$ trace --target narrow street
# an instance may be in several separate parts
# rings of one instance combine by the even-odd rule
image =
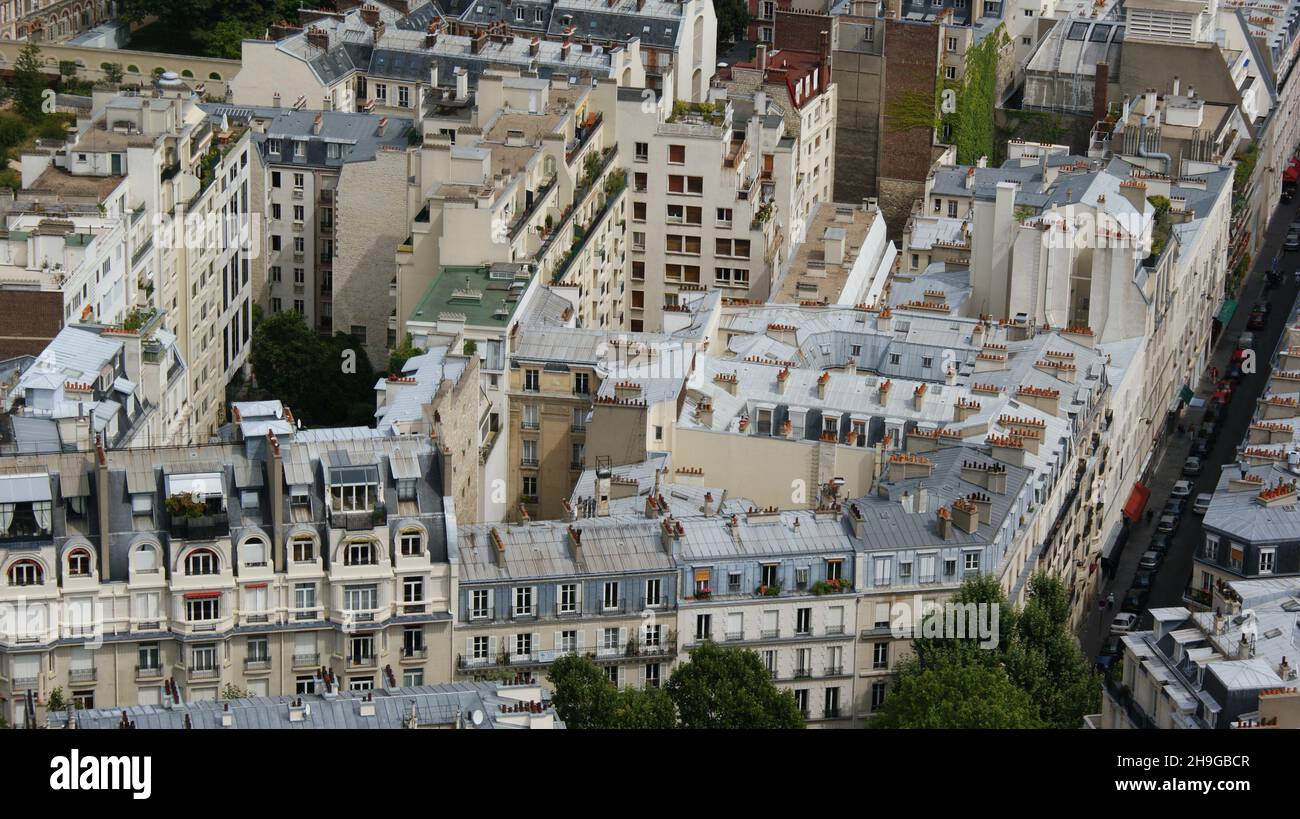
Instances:
[[[1254,331],[1257,373],[1244,375],[1237,385],[1199,476],[1191,479],[1194,487],[1185,511],[1171,539],[1171,546],[1155,576],[1147,608],[1179,606],[1190,579],[1194,551],[1203,540],[1201,518],[1190,509],[1197,494],[1214,490],[1223,465],[1233,463],[1254,412],[1255,403],[1267,383],[1271,360],[1298,292],[1294,272],[1300,268],[1300,253],[1280,251],[1289,225],[1297,215],[1297,201],[1281,204],[1271,220],[1264,247],[1254,260],[1252,270],[1240,292],[1237,309],[1216,343],[1210,364],[1225,378],[1238,337],[1245,332],[1252,306],[1258,301],[1268,301],[1272,307],[1265,330]],[[1114,593],[1114,608],[1100,607],[1080,628],[1080,641],[1088,658],[1098,655],[1112,619],[1117,615],[1134,579],[1142,553],[1147,550],[1165,504],[1175,483],[1183,478],[1181,471],[1216,386],[1207,371],[1195,387],[1196,397],[1206,400],[1207,406],[1184,409],[1182,422],[1187,430],[1186,436],[1168,435],[1154,455],[1156,465],[1147,484],[1151,493],[1145,508],[1153,512],[1150,523],[1145,518],[1131,526],[1128,541],[1114,558],[1118,561],[1115,572],[1099,591],[1099,600],[1104,604],[1108,595]],[[1282,284],[1265,293],[1266,273],[1278,253]],[[1150,615],[1143,612],[1141,627],[1150,625]]]

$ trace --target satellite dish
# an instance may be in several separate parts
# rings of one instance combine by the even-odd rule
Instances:
[[[484,714],[482,710],[475,709],[470,717],[475,726],[481,726],[484,719]]]

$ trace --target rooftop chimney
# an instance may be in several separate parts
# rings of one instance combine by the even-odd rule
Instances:
[[[942,540],[946,540],[950,539],[952,534],[951,530],[952,526],[951,516],[948,508],[944,506],[940,506],[936,511],[936,520],[939,536]]]
[[[97,509],[99,529],[100,577],[102,582],[107,582],[111,579],[110,556],[110,503],[109,472],[102,434],[96,438],[96,455],[95,464]]]
[[[756,61],[758,69],[765,73],[768,66],[768,50],[767,45],[763,43],[759,43],[756,47]]]
[[[313,135],[318,135],[321,133],[323,122],[323,113],[317,113],[313,121],[312,130]]]
[[[284,491],[283,464],[281,452],[277,437],[274,432],[267,430],[268,473],[271,510],[273,561],[275,571],[282,573],[285,569],[284,529],[284,516],[283,499]]]

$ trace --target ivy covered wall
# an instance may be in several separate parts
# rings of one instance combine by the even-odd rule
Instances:
[[[958,80],[943,80],[943,87],[955,92],[955,112],[941,114],[941,124],[950,126],[951,134],[950,141],[956,146],[958,163],[973,164],[982,156],[993,158],[995,145],[994,109],[998,102],[998,72],[1000,53],[1012,42],[1005,30],[1005,24],[1000,24],[997,28],[966,53],[964,72]]]

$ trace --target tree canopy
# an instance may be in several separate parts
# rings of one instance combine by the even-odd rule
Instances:
[[[295,311],[286,311],[267,317],[254,327],[250,357],[259,397],[278,399],[290,407],[302,423],[314,426],[352,425],[368,425],[373,422],[375,374],[362,345],[353,337],[340,332],[330,339],[322,339],[307,326],[302,316]]]
[[[1100,679],[1092,670],[1068,625],[1070,603],[1060,579],[1039,572],[1030,579],[1024,609],[1013,610],[995,579],[985,575],[966,580],[953,598],[954,603],[973,603],[999,606],[997,647],[982,649],[979,638],[916,637],[913,642],[914,659],[900,666],[898,682],[870,724],[885,727],[1030,727],[1079,728],[1085,715],[1096,710],[1100,695]],[[961,691],[980,691],[981,704],[939,702],[934,698]]]
[[[758,728],[800,728],[804,724],[792,694],[777,688],[755,652],[706,644],[692,651],[690,660],[676,668],[664,688],[619,689],[610,683],[605,671],[588,656],[570,655],[556,661],[548,674],[553,691],[553,704],[569,729]]]
[[[717,23],[716,28],[717,45],[720,50],[727,44],[733,40],[743,38],[750,19],[747,3],[742,0],[715,0],[714,6]]]

